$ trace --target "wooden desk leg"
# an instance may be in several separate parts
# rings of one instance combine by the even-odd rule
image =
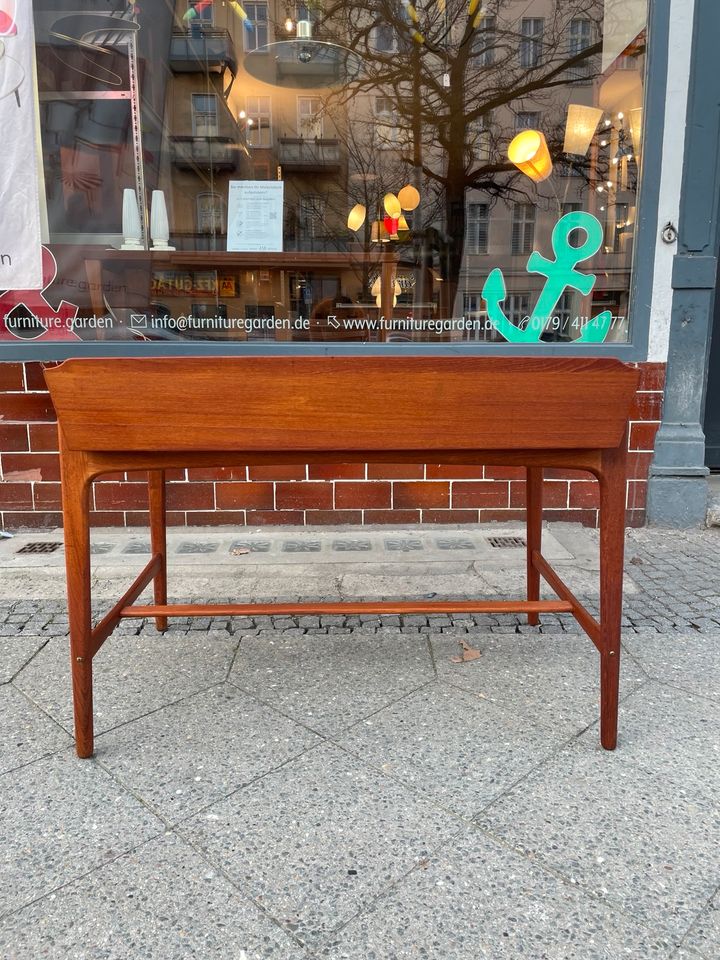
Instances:
[[[76,749],[77,755],[83,759],[93,755],[93,698],[92,681],[90,536],[89,531],[90,485],[84,454],[64,450],[61,440],[62,495],[71,661]]]
[[[153,579],[154,599],[156,604],[167,604],[167,555],[166,532],[166,501],[165,474],[164,470],[149,470],[148,475],[148,488],[150,517],[151,549],[153,554],[158,554],[162,557],[160,569]],[[157,616],[155,620],[156,629],[162,632],[166,631],[168,626],[167,616]]]
[[[527,527],[526,532],[527,554],[527,600],[540,600],[540,575],[538,570],[533,566],[532,557],[533,550],[541,554],[542,530],[542,497],[543,467],[526,467],[526,499]],[[529,625],[539,625],[539,613],[529,613],[527,619]]]
[[[600,588],[601,666],[601,744],[607,750],[615,750],[617,739],[618,706],[624,554],[625,523],[627,436],[624,436],[623,447],[616,450],[603,450],[602,455],[600,480]]]

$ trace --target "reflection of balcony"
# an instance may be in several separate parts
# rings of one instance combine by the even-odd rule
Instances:
[[[169,60],[171,69],[176,73],[211,72],[221,73],[227,67],[234,76],[237,71],[237,59],[231,36],[227,30],[200,29],[196,32],[174,32],[171,39]]]
[[[280,138],[278,146],[278,157],[280,165],[289,172],[310,172],[337,171],[340,167],[340,148],[339,141],[335,139],[324,139]]]
[[[172,161],[177,167],[185,169],[204,168],[212,168],[216,170],[235,170],[238,164],[239,146],[233,139],[221,137],[184,137],[178,136],[172,138]]]

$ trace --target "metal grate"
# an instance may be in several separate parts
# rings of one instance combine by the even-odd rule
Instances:
[[[527,546],[526,541],[523,537],[511,536],[494,536],[486,538],[492,548],[502,548],[506,549],[511,548],[521,548]]]
[[[18,554],[41,554],[52,553],[62,547],[62,542],[38,541],[40,542],[29,542],[17,551]]]

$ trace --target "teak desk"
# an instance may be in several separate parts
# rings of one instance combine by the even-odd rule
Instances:
[[[601,743],[608,750],[616,747],[622,592],[628,418],[639,378],[639,370],[612,359],[568,358],[275,357],[71,359],[44,372],[59,422],[76,746],[80,758],[93,754],[92,660],[122,618],[154,617],[158,631],[166,630],[168,617],[325,613],[524,612],[532,625],[543,612],[572,613],[600,653]],[[167,604],[165,469],[192,466],[371,461],[515,465],[527,470],[527,600],[356,602],[273,604]],[[148,470],[152,558],[128,589],[97,625],[91,623],[90,534],[90,484],[103,473]],[[594,473],[600,486],[600,622],[584,608],[541,554],[543,468],[570,468]],[[143,606],[132,604],[152,580],[155,604]],[[555,590],[559,600],[539,600],[540,576]]]

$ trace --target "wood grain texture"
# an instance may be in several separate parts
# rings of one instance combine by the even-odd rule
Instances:
[[[320,613],[523,612],[533,624],[546,612],[572,613],[600,651],[602,746],[616,748],[628,424],[640,371],[611,359],[356,357],[228,358],[70,360],[45,371],[59,423],[76,747],[81,758],[93,755],[92,659],[122,617],[154,617],[157,628],[164,631],[169,616],[221,616]],[[432,460],[445,464],[492,464],[527,468],[527,600],[422,601],[416,600],[275,604],[167,604],[165,470],[172,467],[347,462],[425,463]],[[89,529],[89,484],[102,473],[148,469],[152,560],[93,631],[91,620]],[[587,470],[600,481],[600,624],[582,605],[541,555],[543,471],[547,467]],[[131,604],[152,579],[155,603],[136,607]],[[539,600],[541,574],[559,596],[558,601]]]
[[[164,450],[324,451],[381,450],[425,451],[429,455],[445,450],[609,448],[617,445],[624,431],[628,407],[637,387],[639,371],[611,359],[563,358],[292,357],[158,358],[72,359],[46,371],[46,379],[69,449],[145,451]]]

